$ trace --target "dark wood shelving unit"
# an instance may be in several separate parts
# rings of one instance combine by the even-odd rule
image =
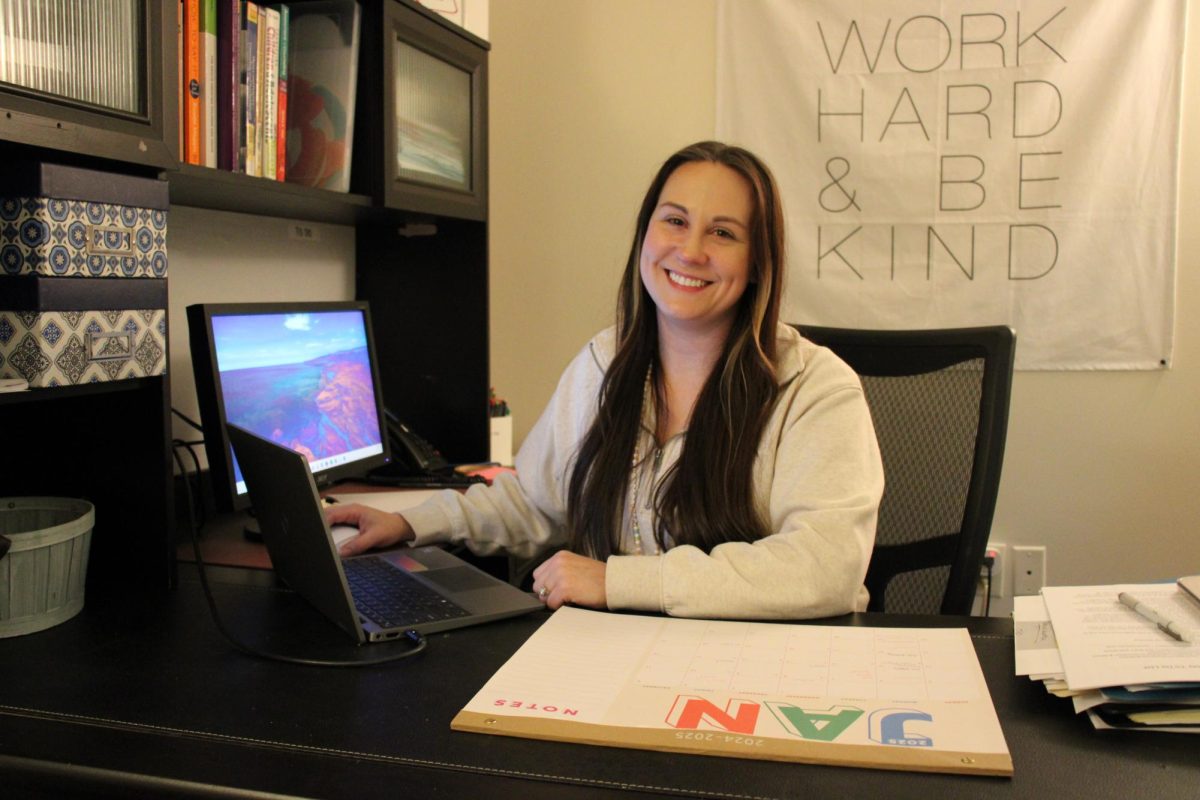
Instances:
[[[22,391],[0,392],[0,407],[17,406],[28,403],[38,403],[49,400],[60,400],[126,392],[136,392],[144,390],[147,385],[157,385],[161,379],[143,377],[107,383],[89,383],[67,386],[35,388]]]
[[[188,164],[180,164],[177,170],[167,170],[161,175],[169,182],[171,204],[199,208],[334,224],[354,225],[383,216],[383,210],[376,207],[369,196],[337,192]]]
[[[489,379],[487,301],[488,265],[486,203],[486,43],[458,29],[412,0],[360,0],[364,9],[357,127],[364,137],[356,140],[355,167],[359,172],[384,169],[387,142],[362,128],[383,125],[387,110],[380,97],[365,103],[360,98],[392,90],[392,82],[361,71],[382,62],[381,54],[364,51],[391,45],[376,28],[380,19],[407,19],[419,28],[429,28],[446,48],[461,39],[464,47],[478,49],[473,87],[479,99],[472,128],[478,173],[472,185],[475,198],[465,212],[453,203],[403,203],[403,210],[391,207],[380,181],[351,180],[356,192],[341,193],[176,162],[177,139],[176,4],[147,3],[146,31],[162,42],[148,50],[145,78],[149,97],[147,117],[139,126],[108,116],[81,112],[52,98],[29,101],[29,92],[0,85],[0,155],[4,159],[41,160],[165,180],[171,205],[356,227],[356,296],[372,303],[381,353],[387,358],[382,377],[388,404],[430,436],[455,461],[484,461],[488,451],[487,406]],[[90,499],[97,507],[88,588],[162,588],[175,582],[176,505],[169,373],[157,377],[0,394],[5,435],[0,442],[0,496],[57,494]]]

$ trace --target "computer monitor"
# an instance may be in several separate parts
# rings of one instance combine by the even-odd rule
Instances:
[[[199,304],[187,307],[192,360],[215,503],[220,510],[238,510],[250,505],[245,483],[233,454],[225,426],[232,423],[305,454],[320,485],[343,478],[358,477],[390,461],[369,309],[364,301],[339,302]]]

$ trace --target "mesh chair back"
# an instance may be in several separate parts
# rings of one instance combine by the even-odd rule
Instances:
[[[865,583],[871,593],[869,610],[899,613],[969,614],[992,520],[1003,457],[1016,338],[1008,327],[913,331],[876,331],[797,326],[806,337],[833,350],[860,375],[879,441],[886,484],[880,508],[875,547]]]

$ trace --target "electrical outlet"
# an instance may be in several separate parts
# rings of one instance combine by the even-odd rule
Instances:
[[[995,553],[992,569],[990,588],[990,597],[1003,598],[1008,596],[1008,578],[1006,569],[1008,564],[1007,546],[1002,543],[988,543],[986,550]],[[982,568],[981,577],[986,579],[986,568]]]
[[[1027,595],[1036,595],[1046,584],[1046,550],[1044,546],[1013,546],[1012,551],[1013,559],[1013,593],[1018,596]]]

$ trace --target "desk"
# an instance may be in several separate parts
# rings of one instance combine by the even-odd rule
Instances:
[[[0,773],[5,797],[72,795],[236,797],[240,796],[538,798],[649,797],[667,794],[728,798],[878,797],[1067,798],[1195,798],[1200,777],[1195,737],[1158,733],[1099,733],[1073,714],[1068,702],[1048,696],[1040,685],[1013,675],[1012,626],[1008,620],[856,614],[818,624],[966,626],[971,632],[1016,768],[1012,779],[895,772],[679,755],[451,732],[450,719],[547,616],[542,614],[431,636],[426,653],[385,666],[348,670],[295,667],[245,658],[232,650],[216,631],[191,568],[181,564],[179,588],[153,597],[91,597],[79,617],[42,633],[0,641]],[[230,629],[279,649],[302,647],[329,655],[344,647],[340,634],[290,592],[273,585],[270,573],[227,569],[214,576],[214,592]]]

